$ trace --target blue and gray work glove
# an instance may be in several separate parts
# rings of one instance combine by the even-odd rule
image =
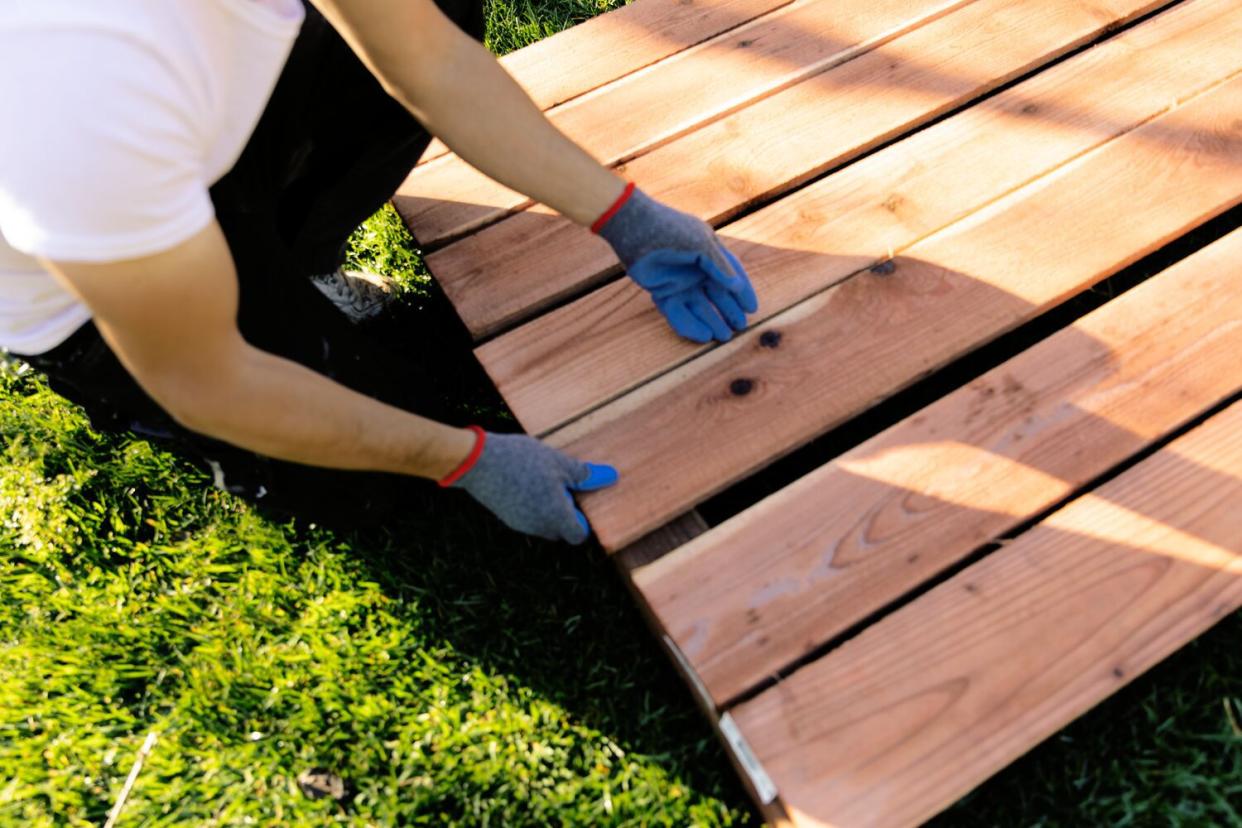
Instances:
[[[678,334],[695,342],[728,341],[734,332],[746,329],[746,314],[757,311],[757,298],[747,275],[739,261],[723,246],[710,226],[696,217],[662,205],[629,183],[619,199],[590,227],[610,244],[631,278],[650,293],[657,307]]]
[[[471,425],[476,435],[476,445],[468,458],[453,472],[439,482],[441,486],[464,489],[512,529],[547,539],[580,544],[590,535],[589,523],[573,501],[571,492],[585,492],[612,486],[619,478],[614,467],[581,462],[526,435],[489,433]]]

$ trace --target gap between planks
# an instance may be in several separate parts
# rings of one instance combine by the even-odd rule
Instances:
[[[1235,404],[1095,491],[1078,498],[1024,534],[775,687],[731,712],[775,784],[794,825],[907,826],[921,823],[1242,605],[1242,477],[1242,404]]]

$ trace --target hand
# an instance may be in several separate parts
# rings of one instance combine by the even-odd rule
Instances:
[[[757,297],[741,264],[721,243],[712,228],[701,220],[655,201],[630,185],[618,201],[592,228],[609,242],[634,281],[650,292],[657,307],[678,334],[695,342],[726,341],[747,326],[746,314],[757,311]]]
[[[524,435],[486,433],[474,426],[479,441],[471,458],[440,484],[464,489],[512,529],[551,540],[559,539],[574,544],[581,544],[590,534],[589,524],[581,511],[576,508],[570,492],[591,491],[613,485],[619,479],[614,467],[581,462],[545,445],[537,439]]]

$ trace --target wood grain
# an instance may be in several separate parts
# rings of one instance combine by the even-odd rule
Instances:
[[[1066,161],[1157,114],[1242,65],[1236,45],[1242,38],[1242,10],[1229,0],[1195,1],[1148,21],[1107,44],[1081,54],[1001,94],[863,160],[728,227],[723,233],[748,266],[762,301],[756,325],[813,292],[884,259]],[[674,336],[642,290],[624,278],[479,347],[479,358],[527,431],[541,434],[691,358],[705,350]],[[579,246],[548,245],[548,249],[580,265]]]
[[[1239,230],[1091,313],[1065,329],[634,574],[635,586],[662,630],[673,638],[718,707],[823,645],[991,540],[1040,512],[1242,388],[1242,377],[1233,369],[1242,350],[1242,302],[1221,299],[1242,296],[1242,234]]]
[[[1067,0],[978,0],[861,56],[660,147],[626,164],[625,174],[653,196],[716,224],[750,205],[770,199],[807,180],[1063,54],[1106,30],[1158,5],[1150,0],[1121,0],[1100,6]],[[427,262],[475,336],[490,335],[617,272],[619,265],[607,244],[545,208],[533,208],[482,230],[431,255]],[[1086,113],[1068,112],[1069,120],[1094,121],[1076,133],[1082,139],[1117,120],[1116,130],[1124,128],[1125,110],[1116,115],[1099,103],[1109,100],[1088,89],[1085,102],[1095,106]],[[1139,75],[1165,75],[1186,70],[1149,61]],[[1109,67],[1102,82],[1113,87],[1121,85],[1119,73]],[[1083,64],[1083,73],[1108,64],[1095,58]],[[1122,55],[1118,63],[1137,63],[1137,55]],[[1228,13],[1227,4],[1215,4],[1217,17]],[[1075,90],[1065,90],[1065,99],[1075,100]],[[1081,73],[1074,78],[1083,86],[1087,80]]]
[[[552,123],[608,165],[625,161],[685,132],[854,57],[971,0],[796,0],[791,4],[576,99],[548,113]],[[467,233],[528,203],[527,199],[480,174],[459,158],[446,156],[415,168],[393,200],[420,245],[431,247]]]
[[[1040,525],[736,710],[732,714],[779,790],[794,825],[911,826],[920,823],[1242,605],[1242,407],[1240,403],[1221,413],[1114,480],[1056,512]]]
[[[1099,148],[915,246],[877,272],[866,272],[818,294],[548,437],[553,445],[616,465],[622,477],[615,487],[583,496],[582,504],[605,548],[616,549],[833,426],[857,414],[932,371],[1083,290],[1209,218],[1242,201],[1242,79],[1235,79]],[[789,253],[788,279],[815,279],[818,259],[832,264],[834,256],[803,251]],[[805,216],[808,236],[821,224],[817,216]],[[1119,209],[1118,205],[1142,205],[1142,209]]]
[[[625,76],[786,4],[791,0],[640,0],[588,20],[500,58],[500,62],[542,110],[550,108]],[[447,147],[436,140],[423,155],[420,164],[447,153]]]

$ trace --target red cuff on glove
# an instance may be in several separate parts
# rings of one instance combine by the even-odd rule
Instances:
[[[471,470],[483,452],[486,436],[486,432],[477,425],[469,425],[468,429],[475,433],[476,437],[475,445],[469,454],[459,466],[438,482],[439,487],[449,487]]]
[[[635,188],[634,182],[629,182],[619,196],[613,203],[590,227],[591,232],[598,234],[611,218],[621,209],[632,194]]]

